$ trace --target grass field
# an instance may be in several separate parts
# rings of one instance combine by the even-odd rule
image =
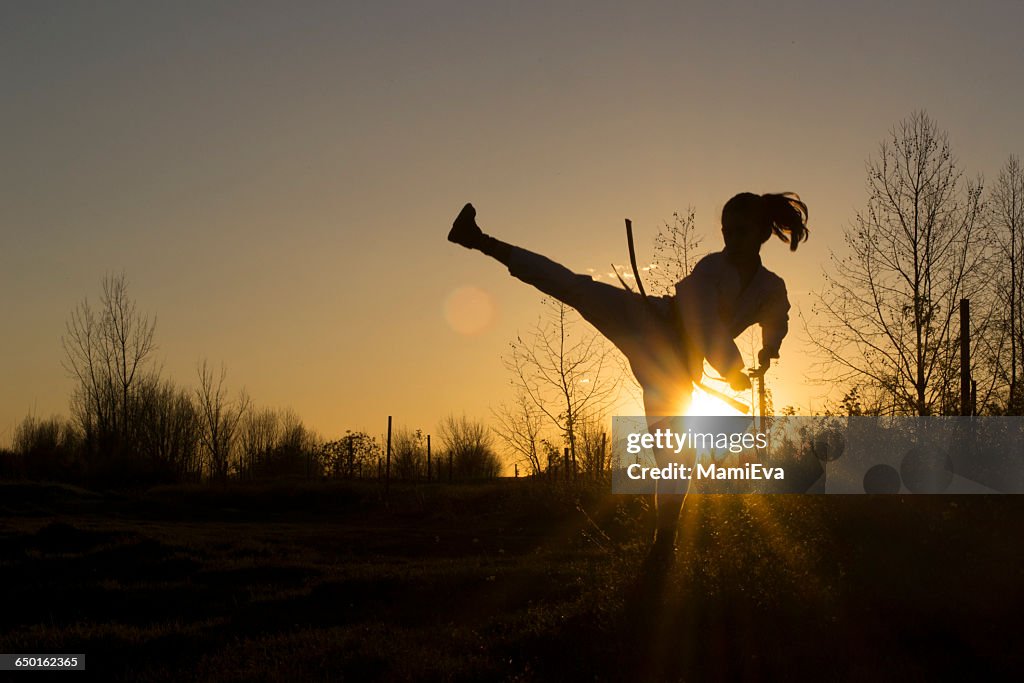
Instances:
[[[102,680],[160,681],[213,680],[776,680],[811,676],[823,680],[972,678],[1019,678],[1024,671],[1019,622],[1024,600],[1024,552],[1018,548],[1024,505],[1017,497],[926,497],[692,496],[686,505],[678,560],[667,572],[643,563],[650,516],[644,500],[524,480],[482,484],[395,486],[386,504],[376,482],[154,489],[140,494],[101,494],[56,485],[0,484],[0,593],[3,605],[0,652],[85,653],[88,671]]]

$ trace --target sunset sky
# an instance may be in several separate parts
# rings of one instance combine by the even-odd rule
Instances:
[[[103,274],[124,271],[139,307],[157,316],[157,356],[167,376],[194,385],[197,360],[224,361],[232,388],[246,387],[256,404],[292,408],[328,438],[353,428],[380,434],[388,419],[430,432],[449,411],[482,418],[510,393],[501,354],[540,314],[539,295],[492,261],[444,241],[452,220],[466,200],[475,203],[483,229],[581,270],[627,262],[622,219],[632,218],[642,260],[649,256],[657,226],[692,204],[708,250],[718,248],[720,207],[736,191],[797,191],[810,207],[811,240],[793,255],[776,241],[766,246],[763,260],[788,283],[795,318],[774,375],[775,402],[820,410],[826,388],[809,383],[806,341],[796,310],[808,312],[831,249],[841,249],[841,232],[866,200],[864,164],[894,123],[923,108],[946,130],[965,171],[993,178],[1010,153],[1024,154],[1023,2],[743,2],[376,2],[318,3],[4,3],[0,12],[0,72],[3,82],[0,281],[3,321],[0,370],[0,445],[24,415],[66,414],[72,383],[61,366],[61,337],[68,314],[83,297],[97,298]],[[470,286],[483,291],[467,319],[450,316],[453,293]]]

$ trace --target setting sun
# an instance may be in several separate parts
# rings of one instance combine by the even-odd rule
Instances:
[[[741,416],[745,414],[735,409],[720,399],[711,395],[696,386],[689,406],[685,413],[688,416]]]

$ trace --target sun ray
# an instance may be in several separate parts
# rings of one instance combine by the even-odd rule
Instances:
[[[720,399],[706,392],[699,388],[695,387],[690,403],[684,414],[691,417],[736,416],[743,416],[744,414],[729,405]]]

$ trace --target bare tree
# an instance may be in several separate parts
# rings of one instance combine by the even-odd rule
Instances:
[[[201,478],[202,464],[200,449],[200,417],[189,390],[178,388],[169,380],[162,380],[154,373],[143,378],[138,387],[132,420],[135,439],[139,446],[140,453],[148,457],[154,477],[158,480],[171,481],[197,481]]]
[[[257,409],[253,407],[243,395],[244,409],[237,428],[235,447],[231,451],[228,464],[228,471],[246,478],[295,476],[318,477],[322,475],[325,462],[324,444],[316,433],[304,425],[300,417],[293,410]]]
[[[451,457],[455,476],[462,478],[492,478],[500,475],[501,463],[493,447],[491,432],[482,421],[472,420],[463,415],[459,417],[450,414],[438,425],[442,444]]]
[[[128,297],[126,279],[123,273],[117,277],[106,277],[103,282],[103,316],[101,328],[107,337],[107,348],[111,349],[113,358],[113,375],[120,393],[121,427],[125,433],[129,428],[129,399],[130,391],[145,362],[155,348],[154,338],[156,322],[138,311],[136,302]]]
[[[281,426],[278,414],[275,410],[268,408],[258,410],[253,408],[245,412],[241,423],[239,436],[240,442],[240,465],[242,470],[248,474],[249,478],[255,477],[257,471],[272,455],[280,439]]]
[[[677,283],[689,274],[701,255],[700,248],[704,238],[697,231],[695,221],[695,209],[689,206],[685,214],[674,213],[671,223],[665,222],[659,230],[654,243],[654,259],[648,271],[652,290],[672,294]]]
[[[12,437],[12,446],[20,461],[20,476],[54,480],[73,480],[82,473],[79,471],[80,436],[75,424],[56,416],[49,419],[40,419],[30,415],[15,427]]]
[[[222,363],[219,373],[215,373],[204,358],[198,368],[199,386],[196,391],[201,425],[201,440],[211,477],[223,483],[227,481],[233,454],[236,448],[241,421],[249,407],[249,398],[243,393],[235,400],[229,399],[226,383],[227,372]]]
[[[543,428],[544,414],[536,405],[525,390],[519,389],[515,394],[511,405],[503,403],[496,409],[492,409],[492,414],[498,424],[492,429],[499,439],[513,455],[517,462],[523,462],[532,474],[541,474],[544,469],[542,458],[544,454],[541,441]]]
[[[617,394],[621,381],[621,364],[616,363],[611,350],[600,335],[591,330],[581,331],[578,327],[575,311],[557,300],[545,300],[548,309],[525,339],[518,337],[511,345],[511,355],[505,359],[506,367],[511,371],[515,390],[523,393],[563,436],[574,462],[577,456],[577,430],[579,422],[585,415],[603,412]]]
[[[285,472],[310,477],[319,477],[322,473],[322,465],[320,457],[322,439],[311,429],[305,426],[300,417],[293,410],[287,409],[280,414],[280,421],[281,429],[279,442],[275,451],[275,457]]]
[[[815,317],[809,335],[826,359],[830,380],[858,384],[871,383],[893,397],[895,412],[927,415],[953,400],[958,368],[956,319],[959,299],[981,292],[985,240],[981,180],[965,181],[945,134],[924,112],[916,112],[893,128],[888,139],[880,144],[877,156],[868,160],[868,204],[844,233],[848,254],[832,256],[834,271],[826,274],[826,286],[814,307]],[[986,321],[980,318],[974,328],[983,327]]]
[[[423,476],[425,460],[425,436],[420,428],[414,431],[404,427],[395,428],[392,438],[392,472],[397,478],[406,479],[415,479]]]
[[[136,302],[129,297],[126,275],[122,274],[104,276],[98,310],[94,309],[86,298],[72,312],[67,322],[62,342],[65,353],[64,366],[77,382],[72,399],[72,408],[88,445],[94,454],[105,450],[124,451],[131,447],[130,420],[133,390],[146,369],[155,347],[154,337],[156,321],[138,310]]]
[[[605,472],[611,465],[611,460],[607,451],[608,445],[607,433],[605,428],[606,422],[605,416],[600,414],[589,414],[581,417],[577,427],[577,440],[580,470],[591,476],[597,476]]]
[[[991,196],[992,223],[995,231],[996,255],[992,281],[997,289],[997,298],[1005,315],[1000,316],[1000,326],[1008,338],[1010,358],[1001,372],[1005,378],[1007,386],[1007,394],[1003,411],[1008,414],[1019,415],[1024,413],[1024,397],[1019,386],[1024,345],[1024,317],[1022,307],[1024,299],[1024,171],[1017,156],[1011,155],[1001,170]]]

